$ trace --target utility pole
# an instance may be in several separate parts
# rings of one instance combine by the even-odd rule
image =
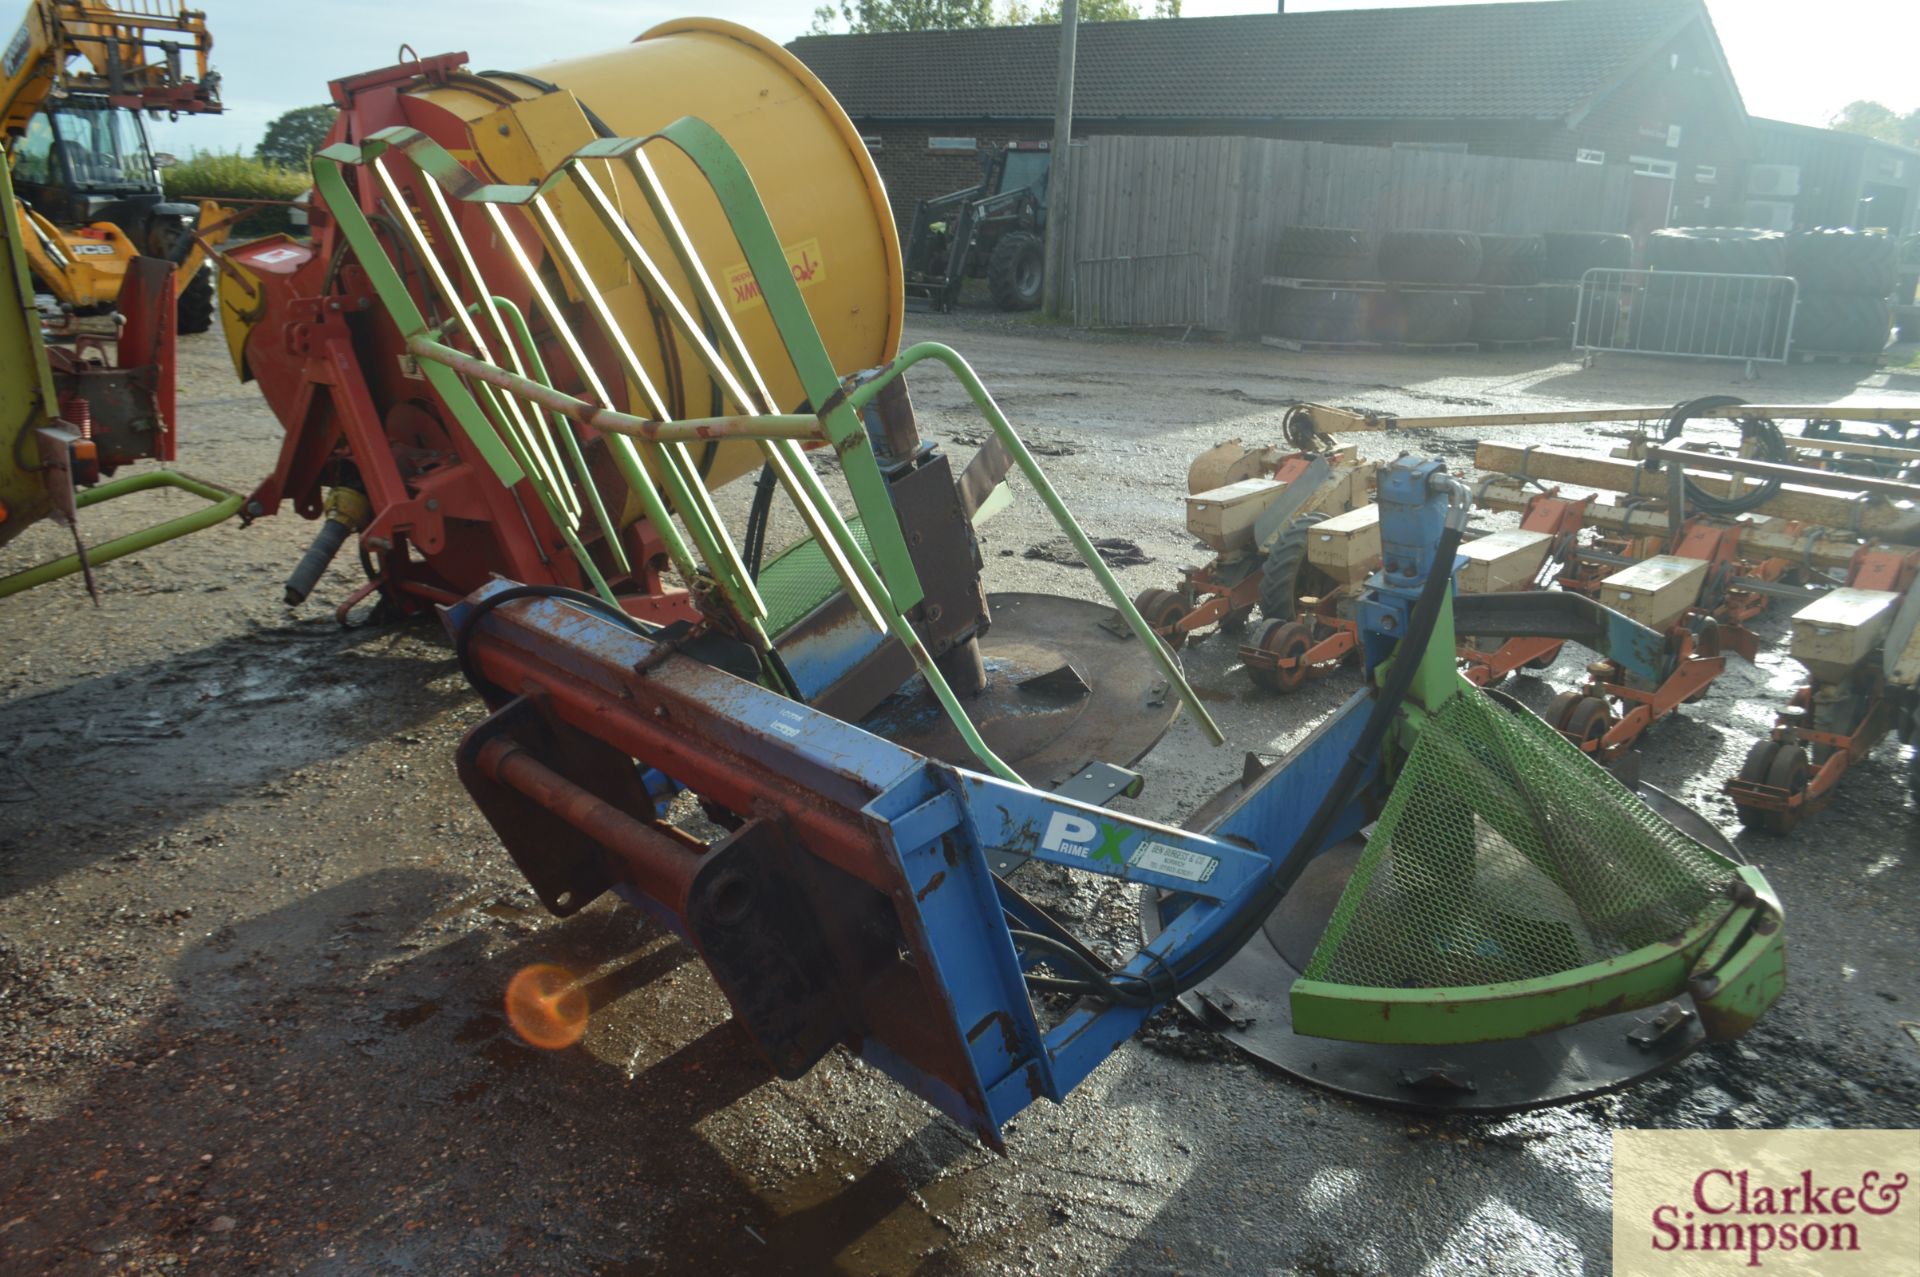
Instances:
[[[1055,120],[1051,148],[1044,250],[1043,311],[1055,319],[1072,310],[1068,295],[1072,271],[1066,259],[1070,242],[1071,151],[1073,96],[1077,34],[1077,0],[1062,0]]]

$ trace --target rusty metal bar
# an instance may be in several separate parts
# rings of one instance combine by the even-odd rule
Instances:
[[[636,819],[550,769],[512,740],[497,737],[481,747],[475,762],[488,778],[510,787],[617,855],[626,867],[634,886],[662,903],[684,901],[702,860],[692,848]]]
[[[826,434],[817,417],[800,415],[726,417],[657,422],[591,404],[533,380],[507,372],[493,364],[419,335],[406,342],[410,354],[439,362],[466,377],[491,384],[594,429],[652,442],[682,442],[714,439],[771,437],[824,442]]]
[[[1802,486],[1852,492],[1867,492],[1899,499],[1920,500],[1920,484],[1854,474],[1820,470],[1741,457],[1705,453],[1670,447],[1650,449],[1650,456],[1692,469],[1776,479]]]

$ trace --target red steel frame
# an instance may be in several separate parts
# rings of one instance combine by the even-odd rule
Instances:
[[[1875,663],[1858,671],[1865,676],[1866,707],[1850,730],[1836,733],[1810,726],[1815,717],[1815,698],[1822,685],[1814,679],[1797,688],[1765,740],[1784,750],[1811,747],[1817,761],[1802,789],[1770,784],[1764,780],[1735,777],[1726,782],[1725,790],[1741,810],[1744,821],[1750,813],[1766,813],[1753,821],[1776,832],[1789,832],[1804,816],[1825,807],[1852,764],[1868,755],[1892,726],[1892,707],[1883,670]],[[1846,581],[1850,588],[1906,593],[1920,573],[1920,553],[1863,548],[1850,565]]]
[[[274,470],[250,495],[243,512],[248,519],[275,514],[285,502],[310,520],[323,516],[325,487],[347,485],[363,490],[373,511],[361,537],[373,579],[342,606],[342,613],[377,588],[403,613],[458,600],[494,576],[580,588],[588,585],[564,539],[533,494],[494,482],[466,432],[440,419],[433,395],[410,366],[399,335],[376,302],[371,284],[347,252],[340,230],[317,201],[311,209],[311,244],[276,235],[230,250],[220,266],[248,295],[257,318],[244,345],[245,375],[257,379],[286,429]],[[467,55],[452,52],[333,82],[331,94],[341,113],[329,140],[361,139],[389,126],[410,125],[456,153],[471,148],[463,121],[403,90],[424,83],[454,83],[496,97],[500,89],[461,72]],[[642,519],[623,530],[632,576],[615,583],[633,613],[649,621],[696,620],[689,597],[659,579],[664,547]],[[508,253],[478,211],[460,206],[463,237],[489,279],[515,280]],[[369,172],[358,172],[360,206],[379,225],[384,195]],[[529,254],[538,260],[545,252],[531,224],[515,210],[507,216]],[[614,368],[609,352],[589,333],[586,346],[595,362]],[[617,397],[625,393],[625,377],[606,376]],[[507,298],[530,314],[529,296]],[[393,173],[411,196],[404,165]]]

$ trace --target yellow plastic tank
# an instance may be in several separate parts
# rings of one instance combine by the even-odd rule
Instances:
[[[580,146],[597,136],[644,137],[687,115],[714,126],[740,155],[771,217],[807,305],[837,369],[848,373],[885,362],[898,351],[904,305],[899,244],[884,188],[858,133],[826,88],[791,54],[753,31],[716,19],[686,19],[656,26],[627,46],[484,79],[519,100],[508,107],[459,83],[415,89],[412,94],[466,121],[475,156],[500,182],[537,182]],[[717,201],[691,163],[665,142],[647,150],[780,410],[793,411],[805,398]],[[645,298],[612,242],[579,198],[564,190],[555,195],[555,210],[657,382],[665,360]],[[677,278],[667,244],[630,177],[609,167],[607,173],[643,246]],[[709,386],[692,346],[677,342],[689,417],[709,414]],[[716,485],[759,465],[751,445],[729,444],[708,477]]]

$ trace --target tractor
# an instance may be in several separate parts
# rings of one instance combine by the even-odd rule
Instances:
[[[212,326],[214,310],[212,276],[205,270],[206,246],[226,238],[232,215],[216,205],[167,200],[141,115],[219,113],[218,77],[206,63],[212,42],[201,12],[160,2],[135,10],[86,0],[35,0],[0,59],[0,144],[4,144],[16,198],[13,215],[24,229],[22,240],[36,290],[51,295],[63,312],[78,317],[112,313],[134,261],[143,255],[173,264],[179,333],[205,332]]]
[[[981,180],[971,187],[917,203],[905,253],[906,295],[925,301],[935,310],[952,310],[966,279],[984,277],[995,305],[1001,310],[1022,311],[1037,309],[1043,297],[1044,239],[1051,154],[1047,142],[1014,142],[1002,147],[989,147],[981,155]]]

